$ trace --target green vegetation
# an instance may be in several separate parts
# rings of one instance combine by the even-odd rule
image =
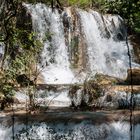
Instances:
[[[131,30],[137,33],[140,33],[140,1],[136,0],[138,1],[134,0],[126,0],[128,1],[120,0],[116,0],[114,1],[107,1],[105,4],[107,14],[108,13],[114,14],[118,14],[123,18],[124,18],[129,27],[129,30]]]
[[[69,5],[76,5],[80,7],[89,7],[100,11],[100,12],[113,14],[117,14],[121,16],[121,17],[126,20],[124,21],[128,24],[129,28],[129,32],[130,30],[136,33],[140,33],[140,1],[132,0],[101,0],[78,0],[80,1],[74,0],[69,0]],[[63,4],[63,1],[62,2]]]
[[[27,86],[35,84],[36,81],[31,81],[31,77],[37,73],[37,68],[36,68],[38,60],[38,55],[42,47],[42,46],[41,42],[37,39],[36,35],[32,30],[31,25],[31,21],[25,20],[24,19],[29,18],[31,17],[22,17],[23,14],[26,15],[24,10],[22,7],[21,3],[13,0],[8,2],[7,2],[3,8],[3,12],[0,15],[1,21],[1,25],[0,32],[1,30],[1,35],[0,42],[4,42],[5,48],[4,57],[2,61],[2,65],[0,71],[0,82],[1,80],[0,87],[0,91],[2,103],[1,108],[4,109],[6,102],[10,101],[13,102],[13,96],[17,86],[20,84],[20,86]],[[23,23],[18,23],[21,22],[21,16],[23,19]],[[36,79],[36,77],[33,78]],[[9,10],[8,12],[6,11]],[[23,78],[18,78],[21,77]]]
[[[78,0],[80,1],[74,0],[68,0],[68,4],[70,5],[74,5],[80,7],[89,7],[91,3],[91,0]]]
[[[73,55],[71,56],[72,58],[72,64],[73,68],[76,68],[79,60],[78,49],[79,40],[78,36],[74,36],[71,41],[71,47],[69,47],[73,50],[70,52],[74,52],[70,55]]]
[[[7,0],[9,1],[4,0],[5,6],[1,7],[0,16],[0,42],[3,42],[5,45],[5,50],[4,57],[2,61],[2,65],[0,71],[0,98],[5,101],[9,101],[9,99],[13,97],[14,93],[15,87],[20,84],[20,86],[27,86],[35,84],[36,75],[37,71],[36,65],[38,61],[38,55],[41,50],[42,46],[41,42],[37,38],[36,33],[32,32],[32,27],[30,19],[30,15],[26,15],[26,10],[22,6],[23,1],[19,0]],[[92,8],[97,10],[103,13],[118,14],[125,19],[125,21],[128,25],[128,29],[134,33],[140,33],[140,1],[130,0],[125,1],[123,0],[78,0],[80,1],[74,0],[24,0],[24,2],[28,2],[33,3],[42,2],[51,5],[53,9],[55,7],[63,9],[64,6],[73,6],[83,8]],[[90,82],[86,85],[87,92],[95,93],[93,95],[98,97],[100,90],[100,85],[94,81],[94,83]],[[77,54],[78,48],[77,49],[78,42],[78,38],[74,37],[71,43],[72,48],[76,52],[72,55],[74,59],[74,64],[77,64],[79,59]],[[47,33],[44,40],[51,40],[51,33]],[[24,76],[24,80],[20,81],[16,79],[20,76]],[[92,86],[97,87],[97,91],[92,91],[95,90]],[[31,79],[34,74],[33,82]]]
[[[56,7],[64,9],[62,8],[65,6],[74,6],[82,8],[90,8],[95,9],[103,13],[118,14],[123,18],[124,18],[126,23],[127,23],[129,27],[129,31],[132,31],[136,33],[140,33],[140,1],[136,0],[102,0],[25,0],[25,2],[29,2],[34,3],[40,2],[52,5],[52,7]]]

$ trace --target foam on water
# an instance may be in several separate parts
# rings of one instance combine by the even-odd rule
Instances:
[[[18,140],[26,140],[30,139],[35,140],[79,140],[129,140],[130,138],[130,128],[128,123],[126,122],[119,122],[105,123],[96,125],[89,121],[84,121],[80,123],[66,123],[68,124],[62,123],[39,123],[29,124],[28,127],[28,134],[26,134],[26,126],[23,124],[16,124],[15,127],[15,139]],[[12,136],[12,127],[8,127],[0,126],[0,128],[1,140],[11,140]],[[134,140],[138,140],[140,139],[139,128],[140,130],[140,125],[138,124],[136,124],[134,130],[135,137]]]

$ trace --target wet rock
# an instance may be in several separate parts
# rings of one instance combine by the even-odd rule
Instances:
[[[96,106],[99,107],[103,108],[104,109],[130,109],[131,105],[134,109],[139,109],[140,105],[140,94],[136,93],[138,94],[134,94],[134,96],[131,104],[131,94],[132,96],[131,92],[119,91],[107,91],[104,96],[100,97],[96,102]]]
[[[118,78],[106,75],[102,74],[96,74],[95,77],[96,81],[99,81],[97,82],[101,84],[99,85],[112,85],[117,84],[121,82],[122,82],[122,80]]]
[[[125,40],[124,39],[123,35],[120,33],[117,34],[117,39],[121,41]]]
[[[64,27],[68,28],[68,30],[71,26],[71,22],[70,24],[71,16],[70,18],[66,12],[64,12],[63,17],[63,23]]]
[[[107,95],[106,100],[107,102],[111,102],[112,100],[112,96],[111,95]]]
[[[118,108],[121,109],[127,109],[128,108],[129,109],[130,108],[130,104],[128,100],[126,99],[121,99],[123,98],[119,99],[118,100]]]
[[[140,65],[140,41],[139,37],[140,35],[138,34],[134,35],[134,33],[131,37],[130,35],[131,44],[133,45],[134,55],[135,62],[139,63]]]
[[[132,85],[140,85],[140,69],[134,68],[136,69],[132,69],[132,78],[131,75],[131,70],[130,69],[127,71],[128,75],[127,74],[126,82],[127,84],[131,84],[131,77],[132,79]]]

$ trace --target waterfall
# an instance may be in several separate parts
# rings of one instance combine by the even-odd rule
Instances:
[[[44,79],[43,84],[66,85],[70,85],[76,83],[83,83],[85,79],[89,79],[93,77],[96,73],[103,74],[123,79],[125,79],[127,75],[127,70],[129,67],[129,60],[127,47],[126,42],[126,30],[123,19],[118,15],[108,15],[110,14],[103,15],[98,12],[91,10],[90,9],[86,11],[81,9],[68,7],[61,11],[57,9],[52,10],[50,7],[44,4],[39,3],[37,4],[23,4],[27,9],[27,13],[31,15],[32,23],[33,30],[37,36],[37,37],[43,44],[43,46],[38,64],[38,68],[41,74]],[[51,104],[51,106],[70,106],[72,102],[78,105],[83,100],[89,102],[84,99],[85,94],[83,95],[79,92],[81,94],[76,93],[75,97],[69,97],[69,87],[61,90],[51,91],[39,91],[37,95],[38,100],[45,105]],[[133,52],[132,46],[129,41],[130,51]],[[132,63],[133,65],[136,63]]]
[[[126,32],[125,27],[123,23],[123,19],[117,15],[102,15],[95,11],[91,10],[86,11],[79,9],[72,10],[71,8],[66,8],[61,14],[56,8],[52,13],[52,9],[43,4],[38,4],[34,5],[28,4],[24,4],[27,8],[29,13],[31,14],[32,20],[33,29],[42,43],[45,45],[40,56],[41,58],[39,66],[40,69],[43,69],[42,75],[44,75],[45,83],[58,84],[63,84],[79,82],[83,81],[87,76],[93,76],[97,73],[101,73],[112,76],[124,79],[127,74],[127,70],[129,67],[129,61],[126,43],[125,40],[126,36]],[[77,57],[77,67],[73,69],[71,57]],[[83,73],[83,76],[77,76],[77,73]],[[78,66],[81,61],[82,68]],[[130,43],[130,49],[132,52],[132,47]],[[73,48],[72,43],[76,44]],[[83,58],[84,60],[79,60]]]
[[[67,47],[65,43],[64,32],[64,28],[62,22],[61,16],[58,12],[58,10],[56,10],[53,12],[52,13],[52,9],[48,7],[43,4],[39,4],[35,5],[26,5],[28,8],[32,16],[32,20],[34,32],[38,34],[38,38],[44,43],[44,47],[42,51],[41,56],[40,69],[44,69],[42,73],[44,77],[46,82],[49,83],[54,84],[59,83],[63,84],[64,83],[71,83],[72,79],[74,79],[74,76],[72,70],[70,70],[70,64],[68,58],[68,45]]]
[[[83,28],[83,30],[87,44],[88,48],[89,63],[91,71],[97,73],[101,73],[112,76],[122,78],[126,77],[128,65],[128,60],[127,47],[124,39],[126,34],[124,31],[124,33],[120,30],[119,29],[121,25],[122,19],[118,16],[113,16],[109,15],[105,16],[102,16],[98,13],[94,11],[90,10],[90,12],[82,11],[81,10],[79,11]],[[117,34],[120,35],[121,41],[117,38]]]
[[[125,39],[127,34],[123,20],[119,15],[103,15],[93,10],[82,10],[78,8],[74,8],[68,7],[61,11],[57,9],[52,10],[49,6],[40,3],[36,4],[27,4],[23,4],[27,9],[28,14],[31,15],[33,32],[43,45],[43,47],[39,55],[38,65],[38,69],[44,80],[43,82],[44,86],[37,84],[37,88],[33,94],[34,98],[34,102],[37,107],[47,106],[48,110],[40,113],[38,115],[30,114],[25,115],[19,114],[14,116],[14,140],[29,140],[27,139],[35,140],[130,140],[130,131],[129,116],[119,115],[119,119],[112,113],[102,112],[74,111],[74,109],[78,109],[82,106],[84,110],[84,107],[102,107],[108,109],[125,109],[130,107],[131,93],[129,92],[115,91],[111,91],[106,94],[104,90],[94,101],[91,92],[85,90],[83,86],[84,81],[94,77],[96,73],[103,74],[125,80],[127,74],[127,70],[129,67],[129,60],[127,47]],[[6,115],[2,112],[0,115],[0,135],[2,140],[11,140],[13,134],[11,116]],[[20,107],[23,106],[29,102],[28,89],[19,89],[16,93],[15,98],[20,101]],[[140,140],[140,133],[139,135],[140,124],[138,118],[134,123],[134,133],[135,137],[134,140]],[[140,93],[134,96],[133,104],[138,108],[140,107]],[[4,51],[4,45],[0,44],[0,66]],[[67,107],[65,109],[69,109],[68,112],[62,112],[58,109],[64,109],[63,107]],[[130,51],[133,52],[132,44],[129,41]],[[140,67],[133,62],[131,66]],[[15,105],[12,107],[17,110],[19,106]],[[49,110],[51,107],[55,110]],[[72,105],[72,111],[70,110]]]

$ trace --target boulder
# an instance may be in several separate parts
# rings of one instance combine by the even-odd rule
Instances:
[[[96,74],[95,76],[96,82],[97,82],[101,85],[105,86],[106,85],[115,85],[123,82],[124,81],[118,78],[106,75],[102,74]]]

